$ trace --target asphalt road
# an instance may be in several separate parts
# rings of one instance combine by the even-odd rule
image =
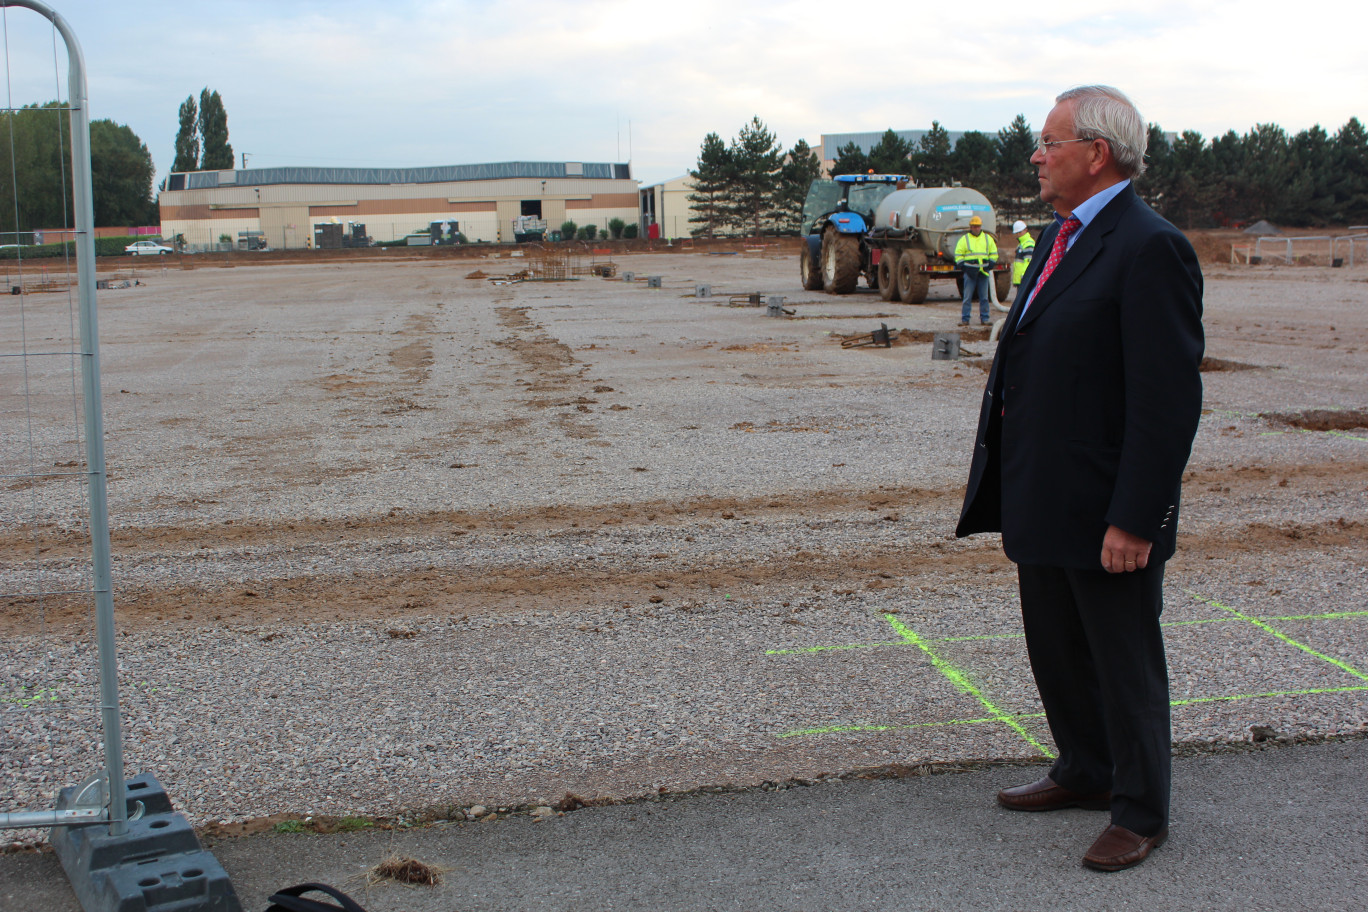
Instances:
[[[909,779],[844,781],[786,790],[704,795],[636,805],[585,809],[541,822],[522,817],[454,826],[330,835],[274,834],[223,840],[211,848],[229,873],[246,910],[262,910],[271,891],[297,882],[320,881],[342,887],[372,912],[475,910],[953,910],[1345,910],[1362,908],[1368,887],[1368,739],[1191,756],[1176,758],[1174,812],[1170,840],[1144,866],[1107,875],[1082,868],[1079,858],[1105,825],[1105,814],[1076,810],[1037,815],[1004,811],[992,801],[996,788],[1035,779],[1041,768],[1003,767]],[[79,910],[54,855],[0,856],[0,910]],[[367,883],[366,871],[395,853],[441,868],[443,881],[435,888]]]

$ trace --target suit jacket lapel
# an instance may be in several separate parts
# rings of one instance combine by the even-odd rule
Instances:
[[[1016,325],[1020,318],[1022,309],[1029,297],[1048,257],[1048,253],[1052,248],[1059,229],[1059,222],[1055,219],[1045,230],[1037,242],[1036,251],[1022,281],[1005,325],[1008,329],[1003,334],[1004,339],[1016,331]],[[1043,251],[1046,256],[1040,256]]]
[[[1104,248],[1107,237],[1115,227],[1121,216],[1137,199],[1132,185],[1128,186],[1106,205],[1080,234],[1058,265],[1024,315],[1019,317],[1019,325],[1013,327],[1013,332],[1031,324],[1081,276],[1088,266]],[[1039,273],[1033,258],[1033,285]],[[1058,229],[1050,234],[1051,247]]]

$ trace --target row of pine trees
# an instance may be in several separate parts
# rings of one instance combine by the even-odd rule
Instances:
[[[1138,192],[1163,215],[1184,229],[1243,225],[1262,218],[1291,227],[1368,224],[1368,133],[1356,116],[1332,135],[1318,125],[1291,136],[1276,124],[1261,124],[1242,135],[1232,130],[1210,141],[1193,130],[1172,137],[1155,124],[1149,127],[1146,174],[1135,184]],[[800,229],[802,204],[810,182],[821,175],[821,157],[801,139],[786,153],[771,130],[756,116],[727,144],[714,132],[705,136],[692,177],[692,232],[695,236],[790,234]],[[1037,136],[1023,114],[995,134],[969,130],[952,144],[949,134],[938,121],[914,145],[889,129],[867,153],[851,142],[837,150],[831,175],[874,172],[904,174],[922,186],[943,186],[956,182],[980,191],[993,202],[1003,220],[1048,218],[1049,208],[1039,200],[1035,167],[1030,162]]]

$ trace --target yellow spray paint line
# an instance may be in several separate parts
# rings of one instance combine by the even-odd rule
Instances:
[[[797,730],[781,733],[778,737],[783,738],[812,735],[908,730],[944,726],[998,723],[1003,720],[998,716],[970,719],[942,720],[927,722],[842,725]],[[1019,714],[1012,717],[1018,719],[1044,718],[1044,712],[1039,713]]]
[[[1040,750],[1042,754],[1051,759],[1055,759],[1055,754],[1031,736],[1013,715],[1003,712],[981,693],[962,671],[942,658],[910,628],[901,622],[893,614],[885,614],[885,618],[898,634],[909,643],[918,647],[931,661],[934,667],[947,677],[960,691],[974,697],[991,715],[997,721],[1007,725],[1030,744]]]
[[[1004,721],[1002,716],[996,715],[974,719],[945,720],[915,723],[896,723],[829,726],[796,730],[782,733],[776,736],[782,738],[817,735],[907,730],[943,726],[1000,723]],[[1298,696],[1323,695],[1345,693],[1368,692],[1368,685],[1228,695],[1171,700],[1170,707],[1179,707],[1214,703]],[[1017,720],[1045,718],[1044,712],[1015,714],[1010,717]]]
[[[1368,617],[1368,611],[1350,611],[1346,612],[1335,612],[1320,614],[1277,616],[1258,616],[1256,620],[1265,621],[1319,620],[1341,619],[1361,617]]]
[[[1256,617],[1245,614],[1231,607],[1201,596],[1188,590],[1188,594],[1196,600],[1225,611],[1240,619],[1244,620],[1287,644],[1305,652],[1343,670],[1361,680],[1368,681],[1368,675],[1343,661],[1324,654],[1303,643],[1295,640]]]
[[[764,655],[793,655],[814,654],[822,652],[894,647],[903,648],[915,645],[904,640],[882,642],[829,645],[765,650]],[[1368,611],[1347,611],[1314,614],[1271,616],[1251,616],[1253,620],[1269,622],[1307,620],[1332,620],[1368,617]],[[924,638],[923,642],[936,643],[950,643],[1024,639],[1024,634],[1014,633],[933,638]],[[1161,627],[1170,627],[1238,623],[1249,618],[1240,616],[1209,618],[1182,621],[1162,622]]]
[[[1170,701],[1170,705],[1175,707],[1222,702],[1230,702],[1246,700],[1297,696],[1318,695],[1368,691],[1368,685],[1333,688],[1321,688],[1293,691],[1272,692],[1249,694],[1218,696]]]

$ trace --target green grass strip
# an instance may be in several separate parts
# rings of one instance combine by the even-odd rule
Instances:
[[[943,659],[912,630],[891,614],[886,614],[885,618],[894,629],[903,639],[922,650],[932,662],[933,666],[948,678],[961,692],[971,695],[981,703],[996,720],[1010,727],[1048,758],[1054,759],[1055,755],[1028,733],[1013,716],[1002,711],[983,695],[962,671]]]
[[[1246,621],[1284,642],[1343,670],[1361,680],[1368,681],[1368,675],[1358,670],[1344,661],[1325,655],[1307,645],[1295,640],[1256,617],[1250,616],[1214,600],[1205,598],[1189,591],[1189,595],[1199,601],[1228,612],[1238,618]]]

